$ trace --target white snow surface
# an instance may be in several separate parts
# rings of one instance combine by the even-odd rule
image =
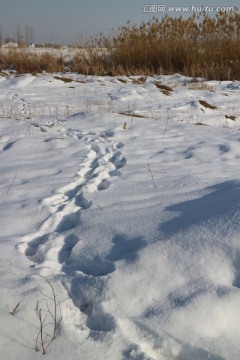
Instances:
[[[127,359],[142,360],[238,360],[240,352],[240,331],[239,320],[240,298],[240,127],[239,82],[198,81],[178,75],[149,77],[145,79],[121,77],[95,77],[72,74],[13,76],[0,76],[0,192],[0,355],[1,360],[36,360],[41,356],[40,329],[36,309],[37,303],[46,317],[43,332],[45,345],[51,340],[53,306],[51,285],[56,296],[57,319],[57,335],[46,350],[45,359],[123,360]],[[168,96],[155,85],[156,81],[172,88]],[[217,108],[212,109],[201,104],[200,99]],[[71,82],[62,82],[61,77],[71,78]]]

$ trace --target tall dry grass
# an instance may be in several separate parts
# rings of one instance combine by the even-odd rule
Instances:
[[[166,16],[162,19],[154,18],[150,21],[135,25],[128,24],[118,29],[114,36],[107,38],[101,34],[87,49],[78,49],[70,61],[66,61],[60,56],[47,53],[38,56],[26,53],[22,55],[19,51],[0,52],[0,68],[7,69],[11,66],[20,73],[31,72],[39,72],[43,70],[51,72],[64,71],[72,71],[89,75],[127,75],[140,74],[144,75],[181,73],[187,76],[202,77],[206,79],[227,80],[240,80],[240,14],[236,11],[230,13],[220,12],[214,17],[210,17],[205,13],[198,16],[194,13],[189,19],[173,18]],[[96,48],[100,43],[105,49]]]
[[[156,18],[147,23],[143,23],[139,26],[127,26],[120,28],[118,33],[114,40],[114,44],[111,50],[111,59],[115,69],[120,68],[126,72],[146,74],[168,74],[176,72],[195,77],[199,76],[209,79],[215,79],[219,80],[230,79],[240,79],[240,14],[235,11],[231,13],[218,13],[215,18],[209,17],[206,13],[198,17],[195,14],[188,19],[165,17],[160,21]]]
[[[57,56],[49,51],[43,53],[39,53],[30,51],[26,48],[18,49],[13,48],[8,50],[0,50],[0,70],[11,70],[15,71],[20,74],[30,73],[35,74],[40,73],[44,71],[49,72],[56,72],[65,71],[65,62],[61,54]]]

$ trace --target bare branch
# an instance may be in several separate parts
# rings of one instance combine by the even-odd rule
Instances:
[[[14,183],[16,179],[17,173],[18,172],[16,172],[13,179],[6,192],[6,194],[8,194]]]
[[[20,302],[20,300],[14,308],[13,311],[9,312],[9,314],[14,315],[16,314],[18,307],[19,309]]]
[[[157,191],[157,187],[154,179],[154,175],[150,167],[150,165],[151,164],[147,163],[147,167],[145,167],[147,171],[148,171],[150,175],[154,186]]]
[[[36,351],[41,351],[42,354],[46,354],[46,350],[56,337],[59,334],[62,318],[60,306],[60,302],[57,300],[57,296],[53,287],[49,279],[41,275],[38,275],[46,281],[51,290],[51,296],[44,294],[45,298],[46,299],[42,299],[42,305],[38,299],[35,310],[39,321],[39,328],[40,328],[35,341],[36,345]],[[49,317],[51,317],[53,321],[48,321]],[[48,332],[46,332],[46,328],[48,328]],[[52,306],[49,305],[52,304]]]

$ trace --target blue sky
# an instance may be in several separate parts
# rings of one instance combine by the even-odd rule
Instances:
[[[75,43],[80,39],[82,33],[84,37],[89,37],[102,31],[104,32],[112,28],[117,29],[118,26],[123,25],[129,20],[133,23],[139,23],[143,20],[147,20],[153,17],[154,15],[160,17],[167,14],[173,16],[185,15],[186,13],[175,12],[169,13],[168,6],[215,6],[236,6],[240,9],[240,0],[208,0],[204,1],[190,0],[163,0],[159,1],[145,0],[46,0],[0,0],[0,27],[4,38],[9,37],[13,37],[16,33],[17,24],[20,26],[24,34],[26,24],[33,27],[35,42]],[[158,11],[157,13],[150,12],[150,5],[165,5],[165,12]],[[142,12],[142,5],[146,5],[146,12]]]

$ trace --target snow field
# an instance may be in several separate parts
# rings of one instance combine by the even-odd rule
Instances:
[[[193,87],[190,79],[178,75],[148,78],[142,84],[135,84],[131,78],[124,78],[125,84],[119,78],[71,76],[75,81],[69,84],[46,74],[40,76],[0,77],[1,129],[0,137],[1,191],[1,240],[0,244],[1,268],[0,272],[1,306],[0,345],[3,359],[34,359],[40,356],[33,350],[39,326],[34,308],[37,300],[47,301],[50,289],[40,275],[47,277],[52,284],[60,301],[62,322],[59,335],[49,347],[45,356],[50,359],[132,359],[143,360],[180,359],[238,359],[240,335],[237,316],[240,303],[239,252],[239,156],[240,150],[239,115],[239,84],[232,82],[210,82],[200,83]],[[156,81],[172,87],[173,91],[168,97],[155,85]],[[20,300],[20,305],[15,315],[8,314]],[[198,101],[203,100],[217,109],[209,109]],[[225,115],[237,117],[233,121]],[[122,128],[126,121],[127,129]]]

